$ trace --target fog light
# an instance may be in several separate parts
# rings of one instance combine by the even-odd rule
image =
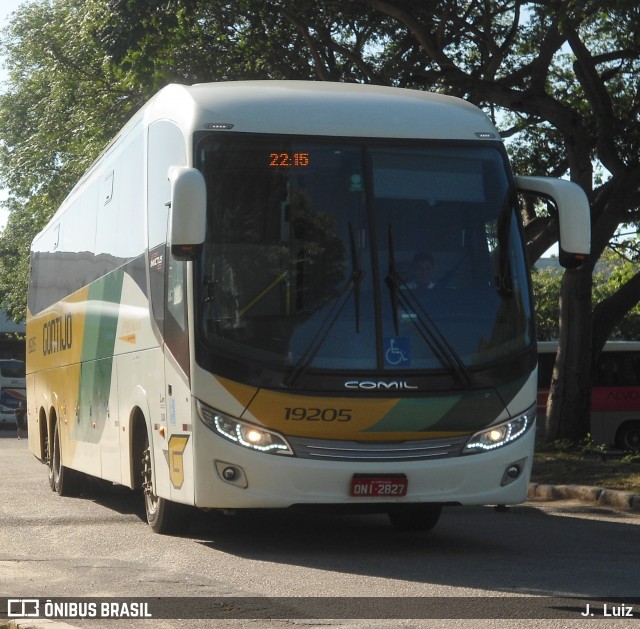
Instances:
[[[234,467],[228,467],[223,470],[222,475],[224,479],[230,482],[236,480],[237,476],[238,476],[237,471]]]
[[[230,484],[244,489],[248,487],[248,480],[242,468],[237,465],[222,461],[215,461],[214,464],[217,474],[222,480]]]
[[[506,473],[510,478],[514,479],[518,477],[521,471],[519,466],[515,465],[514,465],[507,468]]]
[[[514,462],[507,466],[502,477],[501,486],[507,485],[515,481],[520,478],[526,466],[527,458]]]

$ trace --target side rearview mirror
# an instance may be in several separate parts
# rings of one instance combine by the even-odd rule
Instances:
[[[590,227],[590,208],[588,199],[583,189],[573,182],[554,178],[522,176],[515,176],[516,186],[520,192],[531,193],[551,199],[558,210],[559,230],[559,260],[561,265],[567,268],[575,268],[581,266],[590,253],[591,232]]]
[[[197,169],[181,166],[171,166],[168,175],[171,187],[171,194],[169,218],[169,239],[172,256],[178,260],[194,260],[199,254],[205,239],[206,225],[206,185],[202,173]]]

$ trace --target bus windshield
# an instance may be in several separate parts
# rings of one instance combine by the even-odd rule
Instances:
[[[464,376],[465,371],[497,361],[532,344],[532,310],[518,214],[503,152],[497,145],[414,143],[373,140],[324,140],[261,135],[221,134],[205,137],[198,146],[198,161],[207,183],[208,203],[207,237],[195,294],[200,308],[200,337],[209,350],[243,360],[290,369],[375,371],[448,370]]]

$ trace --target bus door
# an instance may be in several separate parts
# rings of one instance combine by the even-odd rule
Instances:
[[[169,438],[167,444],[170,483],[172,499],[178,502],[192,502],[194,495],[193,470],[193,434],[190,385],[189,380],[190,371],[187,314],[186,264],[172,259],[167,246],[166,283],[166,296],[164,326],[165,350],[165,376],[167,387],[167,414]]]
[[[163,341],[164,369],[164,389],[161,394],[164,402],[164,414],[150,418],[154,451],[154,464],[158,494],[177,502],[194,503],[192,418],[189,378],[189,354],[187,312],[186,263],[173,260],[166,242],[171,190],[168,174],[170,167],[186,165],[186,145],[180,129],[169,121],[160,121],[150,126],[148,140],[148,185],[147,189],[148,217],[149,275],[152,317]],[[170,496],[166,496],[167,478]]]

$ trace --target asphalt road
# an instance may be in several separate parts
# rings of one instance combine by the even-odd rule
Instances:
[[[251,513],[228,517],[211,514],[198,514],[187,537],[156,536],[143,521],[141,497],[121,488],[83,498],[61,498],[48,489],[47,469],[28,452],[26,440],[16,441],[13,431],[0,431],[0,597],[65,597],[66,602],[92,597],[121,598],[153,597],[160,615],[173,617],[148,620],[67,620],[71,625],[93,629],[129,627],[411,627],[571,627],[600,621],[608,627],[636,625],[640,619],[640,515],[573,503],[526,504],[500,513],[489,507],[448,508],[432,533],[399,532],[390,527],[385,516],[308,515],[279,512]],[[210,620],[181,620],[208,603],[219,605]],[[634,616],[620,619],[601,618],[606,602],[610,611],[627,612],[621,605],[631,604]],[[543,619],[541,609],[556,608],[558,618]],[[588,602],[594,617],[582,618]],[[582,597],[580,601],[566,602],[563,597]],[[396,608],[398,619],[387,618]],[[483,620],[455,620],[456,616]]]

